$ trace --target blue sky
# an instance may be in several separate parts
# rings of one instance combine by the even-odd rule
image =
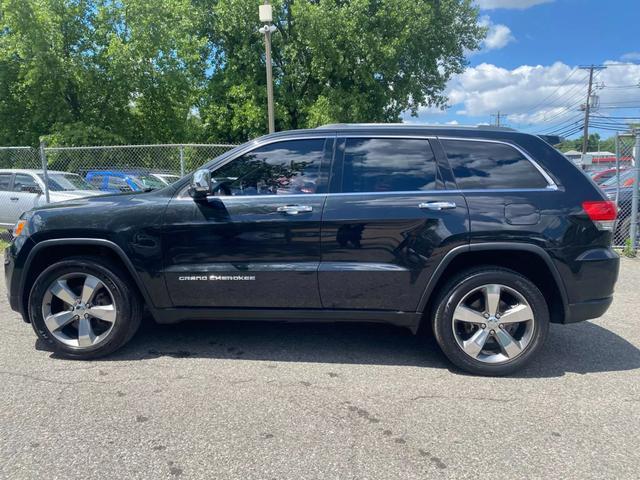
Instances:
[[[490,29],[482,50],[468,55],[469,67],[465,73],[451,80],[447,88],[451,105],[444,113],[435,109],[421,109],[418,119],[406,117],[406,122],[478,124],[491,122],[490,114],[499,111],[507,115],[507,125],[536,133],[565,133],[572,137],[578,136],[581,123],[580,105],[586,97],[588,73],[575,67],[587,64],[605,64],[610,67],[598,73],[595,82],[601,107],[594,112],[594,124],[603,128],[593,128],[604,137],[614,134],[609,128],[625,130],[626,117],[640,117],[640,0],[477,0],[480,7],[481,23]]]

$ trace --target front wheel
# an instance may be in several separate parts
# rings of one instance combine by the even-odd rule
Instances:
[[[433,317],[433,330],[437,341],[444,353],[456,366],[473,374],[498,376],[513,373],[529,362],[542,346],[548,332],[549,316],[547,304],[541,292],[531,281],[514,271],[493,267],[482,267],[463,272],[447,283],[440,292]]]
[[[74,257],[53,264],[39,275],[31,291],[29,299],[29,313],[32,325],[38,337],[60,354],[68,358],[83,359],[95,358],[109,354],[122,346],[133,336],[139,327],[142,315],[142,305],[137,293],[131,287],[128,275],[113,263],[98,257]]]

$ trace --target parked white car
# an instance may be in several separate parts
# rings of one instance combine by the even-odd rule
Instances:
[[[46,204],[44,175],[42,170],[12,169],[0,169],[0,228],[12,228],[22,213],[36,207]],[[72,173],[56,171],[48,171],[50,202],[57,202],[90,196],[105,193],[97,190],[85,181],[81,176]]]

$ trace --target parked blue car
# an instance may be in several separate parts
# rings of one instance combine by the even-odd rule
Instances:
[[[107,170],[92,170],[87,172],[85,180],[99,190],[110,192],[131,192],[162,188],[172,183],[180,178],[179,176],[165,173],[156,173],[137,171]]]

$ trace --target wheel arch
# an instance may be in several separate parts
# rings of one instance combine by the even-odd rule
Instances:
[[[140,279],[132,263],[120,246],[110,240],[91,238],[66,238],[64,239],[56,239],[44,240],[35,244],[29,253],[25,262],[20,288],[22,308],[25,313],[25,318],[28,318],[28,305],[31,288],[28,288],[42,271],[54,262],[68,257],[81,255],[106,257],[118,264],[129,276],[133,286],[148,307],[152,306],[149,295],[143,283]]]
[[[555,265],[549,254],[542,248],[536,245],[530,244],[502,242],[493,242],[467,245],[457,247],[448,252],[437,267],[422,296],[418,308],[418,313],[423,314],[423,318],[429,318],[433,307],[431,300],[437,296],[438,291],[451,276],[464,269],[482,265],[498,266],[511,269],[529,278],[541,291],[548,301],[551,323],[565,323],[569,316],[568,299],[565,286]],[[553,282],[547,281],[550,274]]]

